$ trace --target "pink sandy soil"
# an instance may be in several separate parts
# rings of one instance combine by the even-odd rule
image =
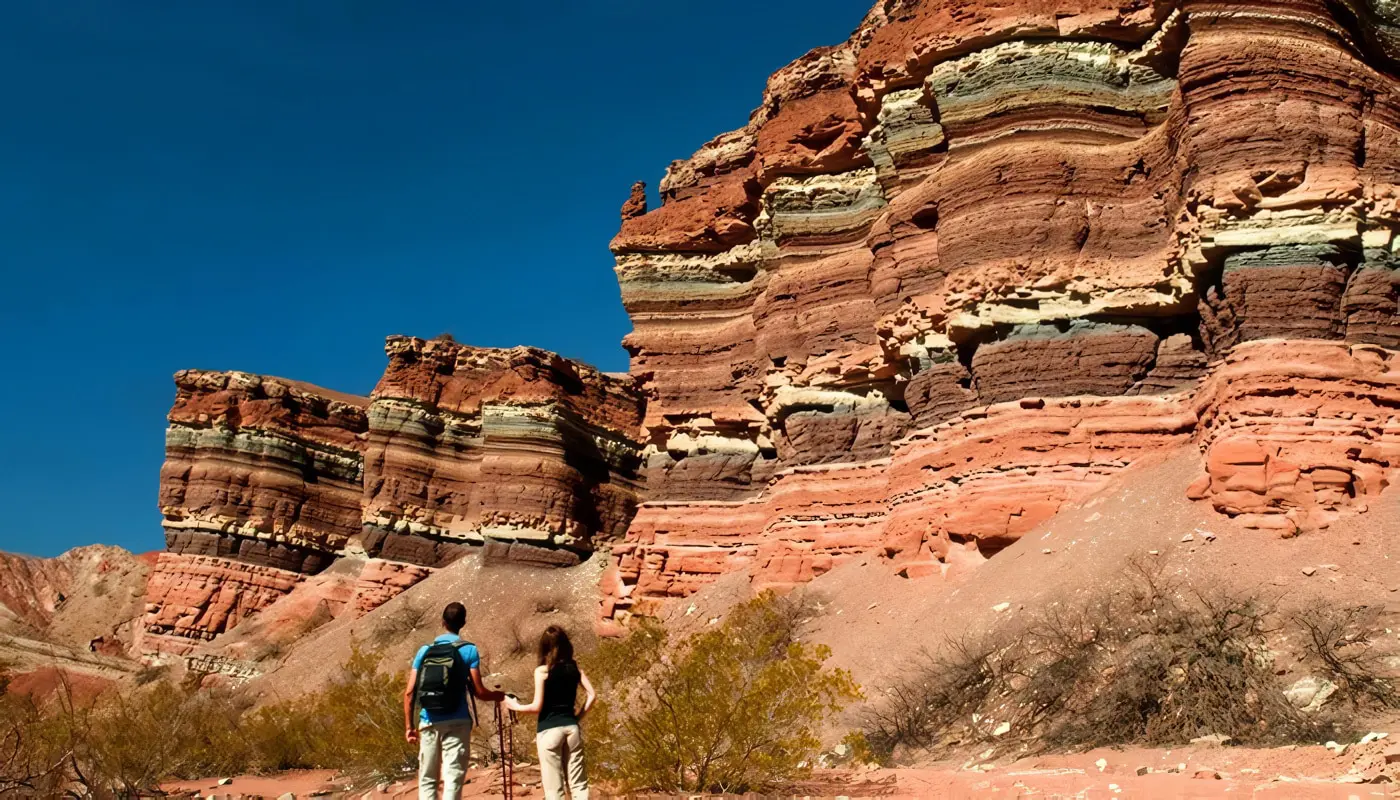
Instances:
[[[1395,766],[1384,768],[1382,753],[1390,746],[1387,740],[1363,746],[1352,746],[1341,757],[1320,746],[1266,749],[1196,746],[1174,749],[1097,750],[1078,754],[1031,757],[1009,762],[944,763],[923,768],[889,769],[820,770],[784,795],[796,797],[977,798],[987,797],[1052,799],[1061,798],[1105,799],[1144,798],[1148,800],[1262,797],[1290,800],[1365,800],[1400,796],[1393,780]],[[173,783],[163,788],[172,793],[231,799],[260,797],[275,798],[289,791],[301,799],[323,791],[335,797],[408,799],[417,796],[412,780],[348,790],[327,771],[307,771],[263,777],[238,777],[223,787],[214,779]],[[501,797],[499,770],[489,768],[472,769],[463,798]],[[517,797],[542,797],[537,769],[523,766],[517,771]],[[1136,774],[1142,767],[1152,770],[1145,775]],[[608,796],[601,786],[595,796]]]

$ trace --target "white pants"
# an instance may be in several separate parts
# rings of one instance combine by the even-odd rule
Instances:
[[[469,760],[469,749],[472,724],[470,720],[453,720],[421,725],[419,729],[420,742],[419,755],[419,800],[460,800]]]
[[[580,729],[576,724],[571,726],[552,728],[538,733],[536,738],[545,800],[563,800],[566,771],[572,800],[588,800],[589,792],[584,759],[583,744]]]

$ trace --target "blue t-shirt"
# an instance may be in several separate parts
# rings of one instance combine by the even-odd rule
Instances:
[[[437,712],[431,713],[425,709],[420,709],[420,726],[439,722],[471,719],[470,702],[465,696],[453,712]],[[470,673],[470,669],[479,669],[480,659],[476,645],[466,642],[461,642],[458,649],[468,669],[468,694],[474,693]],[[415,672],[421,668],[423,659],[430,645],[424,645],[417,651],[411,667]],[[459,642],[460,638],[457,634],[444,633],[435,638],[433,644]]]

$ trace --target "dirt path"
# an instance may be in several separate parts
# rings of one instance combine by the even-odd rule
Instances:
[[[1043,756],[999,763],[995,759],[936,764],[924,768],[821,770],[783,795],[792,797],[859,798],[1034,798],[1038,800],[1144,798],[1151,800],[1262,797],[1283,800],[1367,800],[1400,796],[1400,763],[1385,764],[1387,753],[1400,760],[1400,751],[1386,739],[1362,745],[1352,745],[1339,755],[1323,747],[1259,749],[1206,746],[1172,749],[1097,750],[1079,754]],[[406,800],[417,796],[412,780],[348,790],[329,772],[293,772],[270,777],[239,777],[222,786],[215,780],[169,783],[166,791],[207,798],[278,798],[289,792],[298,798],[317,796]],[[495,769],[472,769],[463,798],[500,797],[500,773]],[[537,768],[522,766],[517,772],[517,797],[542,797]]]

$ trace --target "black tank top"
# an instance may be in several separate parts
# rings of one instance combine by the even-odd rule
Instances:
[[[551,669],[544,682],[543,699],[538,719],[537,732],[553,728],[570,726],[578,724],[575,708],[580,678],[577,666],[574,662],[558,663]]]

